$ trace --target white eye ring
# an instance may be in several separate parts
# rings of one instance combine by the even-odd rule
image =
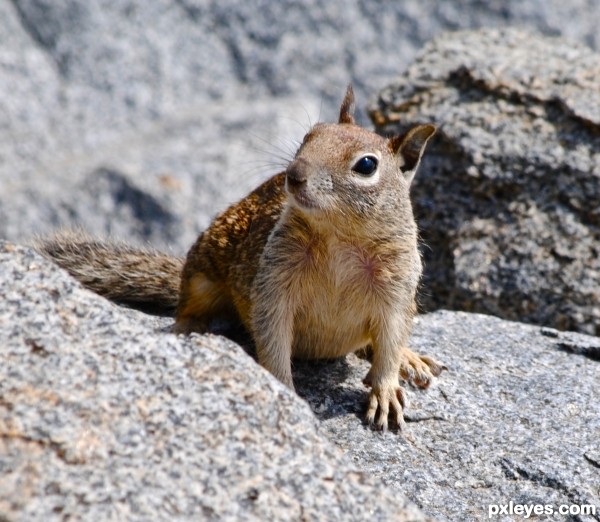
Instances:
[[[372,186],[378,183],[380,174],[380,168],[379,168],[381,160],[378,154],[372,152],[368,153],[364,153],[356,157],[352,164],[351,171],[352,174],[351,179],[355,184],[363,186]]]

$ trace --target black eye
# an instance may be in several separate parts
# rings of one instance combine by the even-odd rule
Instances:
[[[377,168],[378,164],[378,159],[373,156],[369,155],[361,158],[356,162],[352,168],[353,171],[361,175],[366,176],[370,176],[374,174]]]

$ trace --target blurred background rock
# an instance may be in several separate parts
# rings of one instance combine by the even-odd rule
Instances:
[[[370,124],[364,107],[402,74],[425,43],[445,31],[484,27],[519,27],[551,36],[558,35],[595,49],[599,47],[600,5],[594,1],[444,1],[426,0],[394,2],[366,0],[356,2],[304,1],[247,1],[159,0],[144,3],[125,0],[0,0],[0,237],[20,242],[63,226],[81,226],[96,235],[111,234],[135,243],[147,243],[182,255],[215,214],[284,166],[307,128],[317,120],[333,120],[347,82],[354,83],[362,124]],[[456,300],[425,286],[425,310],[442,306],[462,308],[473,292]],[[597,326],[579,326],[588,320],[546,320],[548,314],[524,319],[597,333]],[[522,313],[503,314],[504,304],[466,308],[516,318]],[[478,263],[477,256],[455,258],[447,257],[446,273],[458,262]],[[447,244],[440,250],[430,234],[426,239],[431,250],[448,253]],[[485,265],[474,265],[473,271],[486,271]],[[429,273],[426,285],[436,279]],[[440,284],[454,284],[446,278]]]

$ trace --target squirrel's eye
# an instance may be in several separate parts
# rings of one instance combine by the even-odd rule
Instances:
[[[378,161],[376,157],[369,155],[361,158],[356,162],[352,168],[353,171],[361,175],[366,176],[370,176],[374,174],[376,170],[378,165]]]

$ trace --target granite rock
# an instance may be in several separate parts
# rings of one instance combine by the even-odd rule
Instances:
[[[376,432],[364,425],[367,391],[362,382],[370,363],[353,355],[334,361],[295,362],[294,379],[301,400],[268,374],[239,346],[219,335],[180,337],[167,332],[172,319],[154,317],[116,306],[80,287],[73,279],[29,250],[4,243],[0,257],[0,512],[4,520],[145,520],[190,519],[425,520],[471,521],[486,518],[491,504],[592,505],[598,513],[572,519],[587,522],[600,519],[600,427],[598,338],[510,322],[488,316],[456,312],[438,312],[418,317],[410,347],[437,358],[448,367],[427,391],[407,387],[406,433]]]
[[[600,338],[508,321],[489,316],[461,312],[440,311],[419,317],[411,340],[411,349],[435,357],[449,367],[427,391],[407,387],[409,404],[405,413],[408,429],[406,437],[398,440],[395,433],[372,433],[362,427],[360,416],[365,405],[360,384],[368,369],[368,363],[354,356],[330,362],[324,371],[320,362],[297,364],[299,393],[307,399],[328,437],[339,445],[363,469],[409,498],[437,520],[453,522],[490,519],[508,522],[525,518],[512,516],[489,517],[490,506],[508,506],[510,502],[526,506],[547,505],[556,511],[562,506],[593,506],[595,512],[571,517],[541,516],[533,520],[573,520],[591,522],[600,519],[600,406],[597,397],[600,390],[598,353]]]
[[[433,122],[439,126],[438,138],[432,141],[413,189],[415,211],[425,246],[424,308],[448,308],[489,313],[506,318],[599,335],[600,331],[600,195],[600,96],[597,86],[600,75],[600,55],[582,46],[572,45],[561,39],[537,36],[518,30],[487,30],[444,35],[428,45],[403,77],[383,90],[370,109],[380,131],[393,132],[418,121]]]
[[[176,336],[167,332],[169,321],[118,307],[84,289],[66,274],[29,250],[4,243],[0,251],[0,517],[1,521],[103,520],[383,520],[416,521],[427,520],[413,504],[343,456],[342,452],[324,437],[308,405],[261,368],[237,345],[219,336]]]

